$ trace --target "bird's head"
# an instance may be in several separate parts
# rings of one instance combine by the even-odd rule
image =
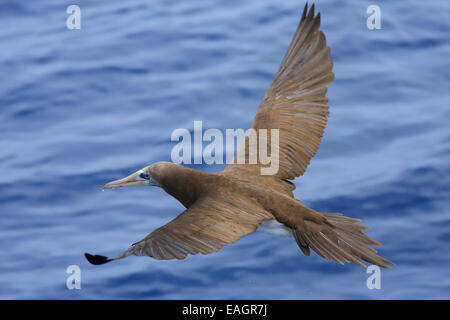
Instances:
[[[157,162],[138,171],[124,178],[107,183],[101,187],[104,189],[110,189],[122,187],[133,186],[155,186],[162,187],[163,184],[167,177],[170,173],[172,167],[178,165],[168,162]]]

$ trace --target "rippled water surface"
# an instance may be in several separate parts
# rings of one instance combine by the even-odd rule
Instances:
[[[392,270],[382,270],[381,290],[367,290],[366,281],[368,275],[362,267],[327,262],[314,254],[304,258],[291,237],[272,234],[261,230],[210,256],[192,256],[182,261],[160,261],[138,256],[101,266],[90,266],[83,256],[84,251],[112,256],[182,212],[182,205],[158,188],[131,188],[101,192],[100,184],[122,177],[155,161],[170,160],[172,130],[179,128],[193,129],[193,120],[202,120],[204,128],[249,128],[255,112],[278,67],[298,23],[304,1],[234,0],[181,1],[145,0],[114,1],[77,0],[82,12],[81,30],[66,29],[66,7],[73,3],[57,0],[26,1],[2,0],[0,4],[0,244],[0,298],[94,299],[99,298],[171,299],[250,298],[279,299],[381,299],[450,298],[450,175],[450,23],[449,1],[316,1],[331,51],[336,78],[328,92],[331,114],[321,148],[303,177],[296,181],[295,197],[319,211],[338,212],[361,219],[372,228],[368,233],[383,243],[379,253],[396,263]],[[382,30],[370,30],[366,28],[367,6],[378,3],[382,16]],[[66,267],[79,264],[82,274],[81,290],[66,289]],[[223,166],[195,165],[196,170],[219,171]]]

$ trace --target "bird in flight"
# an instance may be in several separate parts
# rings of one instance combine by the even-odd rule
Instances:
[[[314,3],[309,10],[306,4],[298,27],[288,50],[255,116],[252,129],[279,130],[278,160],[280,169],[273,175],[261,175],[260,170],[264,165],[259,160],[250,164],[249,141],[248,135],[239,151],[245,156],[245,163],[232,162],[220,173],[206,173],[169,162],[158,162],[142,169],[125,178],[107,183],[101,187],[107,189],[130,186],[159,186],[183,204],[186,210],[167,224],[157,229],[116,257],[110,258],[99,255],[84,254],[90,263],[97,265],[134,255],[139,256],[149,256],[159,260],[184,259],[189,255],[213,253],[255,231],[264,220],[276,220],[290,229],[297,244],[304,255],[310,256],[310,248],[326,260],[333,260],[339,263],[350,262],[366,267],[363,261],[386,268],[392,263],[378,255],[374,247],[382,244],[363,233],[368,228],[358,223],[362,220],[344,216],[340,213],[323,213],[307,207],[293,196],[295,186],[290,180],[303,175],[311,159],[317,153],[329,113],[329,105],[326,96],[327,86],[333,81],[332,62],[324,33],[320,29],[320,13],[314,15]]]

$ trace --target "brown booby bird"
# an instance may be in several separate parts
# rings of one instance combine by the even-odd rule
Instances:
[[[382,244],[362,233],[366,226],[358,224],[361,220],[344,216],[339,213],[322,213],[309,208],[293,196],[295,185],[289,181],[303,175],[312,157],[317,153],[329,113],[328,100],[326,96],[327,86],[333,81],[332,62],[324,33],[319,30],[320,14],[314,15],[314,4],[309,11],[306,4],[298,27],[291,44],[254,118],[252,129],[279,129],[279,171],[272,175],[261,175],[260,170],[264,165],[259,162],[249,164],[249,136],[239,150],[245,149],[245,163],[231,163],[220,173],[206,173],[168,162],[159,162],[146,167],[125,178],[105,184],[102,188],[106,189],[129,186],[158,186],[182,203],[186,210],[170,222],[154,231],[115,258],[110,259],[105,256],[84,254],[91,264],[101,264],[133,255],[140,256],[146,255],[158,259],[184,259],[188,255],[213,253],[255,231],[264,220],[274,219],[291,229],[293,237],[303,253],[308,257],[311,249],[323,258],[341,263],[352,262],[365,267],[363,261],[387,268],[391,262],[377,255],[377,251],[369,245],[378,246]]]

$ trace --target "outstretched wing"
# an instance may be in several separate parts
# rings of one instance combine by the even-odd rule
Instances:
[[[325,34],[319,30],[320,22],[320,13],[314,16],[314,4],[309,11],[306,5],[299,25],[290,46],[272,83],[266,94],[262,103],[256,114],[252,128],[256,130],[267,129],[270,138],[270,129],[279,129],[279,170],[275,176],[281,179],[293,179],[304,173],[311,159],[316,153],[319,147],[327,121],[329,110],[328,101],[325,95],[328,84],[332,82],[334,78],[330,56],[330,50],[326,43]],[[236,170],[242,171],[244,165],[248,174],[259,174],[259,167],[267,167],[260,163],[249,165],[249,136],[241,148],[245,148],[245,164],[237,164],[237,155],[232,164],[228,165],[224,173]],[[269,137],[268,142],[268,150],[272,150]]]
[[[218,251],[224,246],[234,242],[246,235],[255,231],[263,220],[275,218],[256,203],[251,203],[247,200],[241,199],[237,195],[227,199],[207,198],[200,199],[177,217],[167,224],[157,229],[140,241],[134,244],[122,254],[114,259],[121,259],[133,254],[139,256],[146,255],[160,260],[183,259],[189,254],[209,254]]]

